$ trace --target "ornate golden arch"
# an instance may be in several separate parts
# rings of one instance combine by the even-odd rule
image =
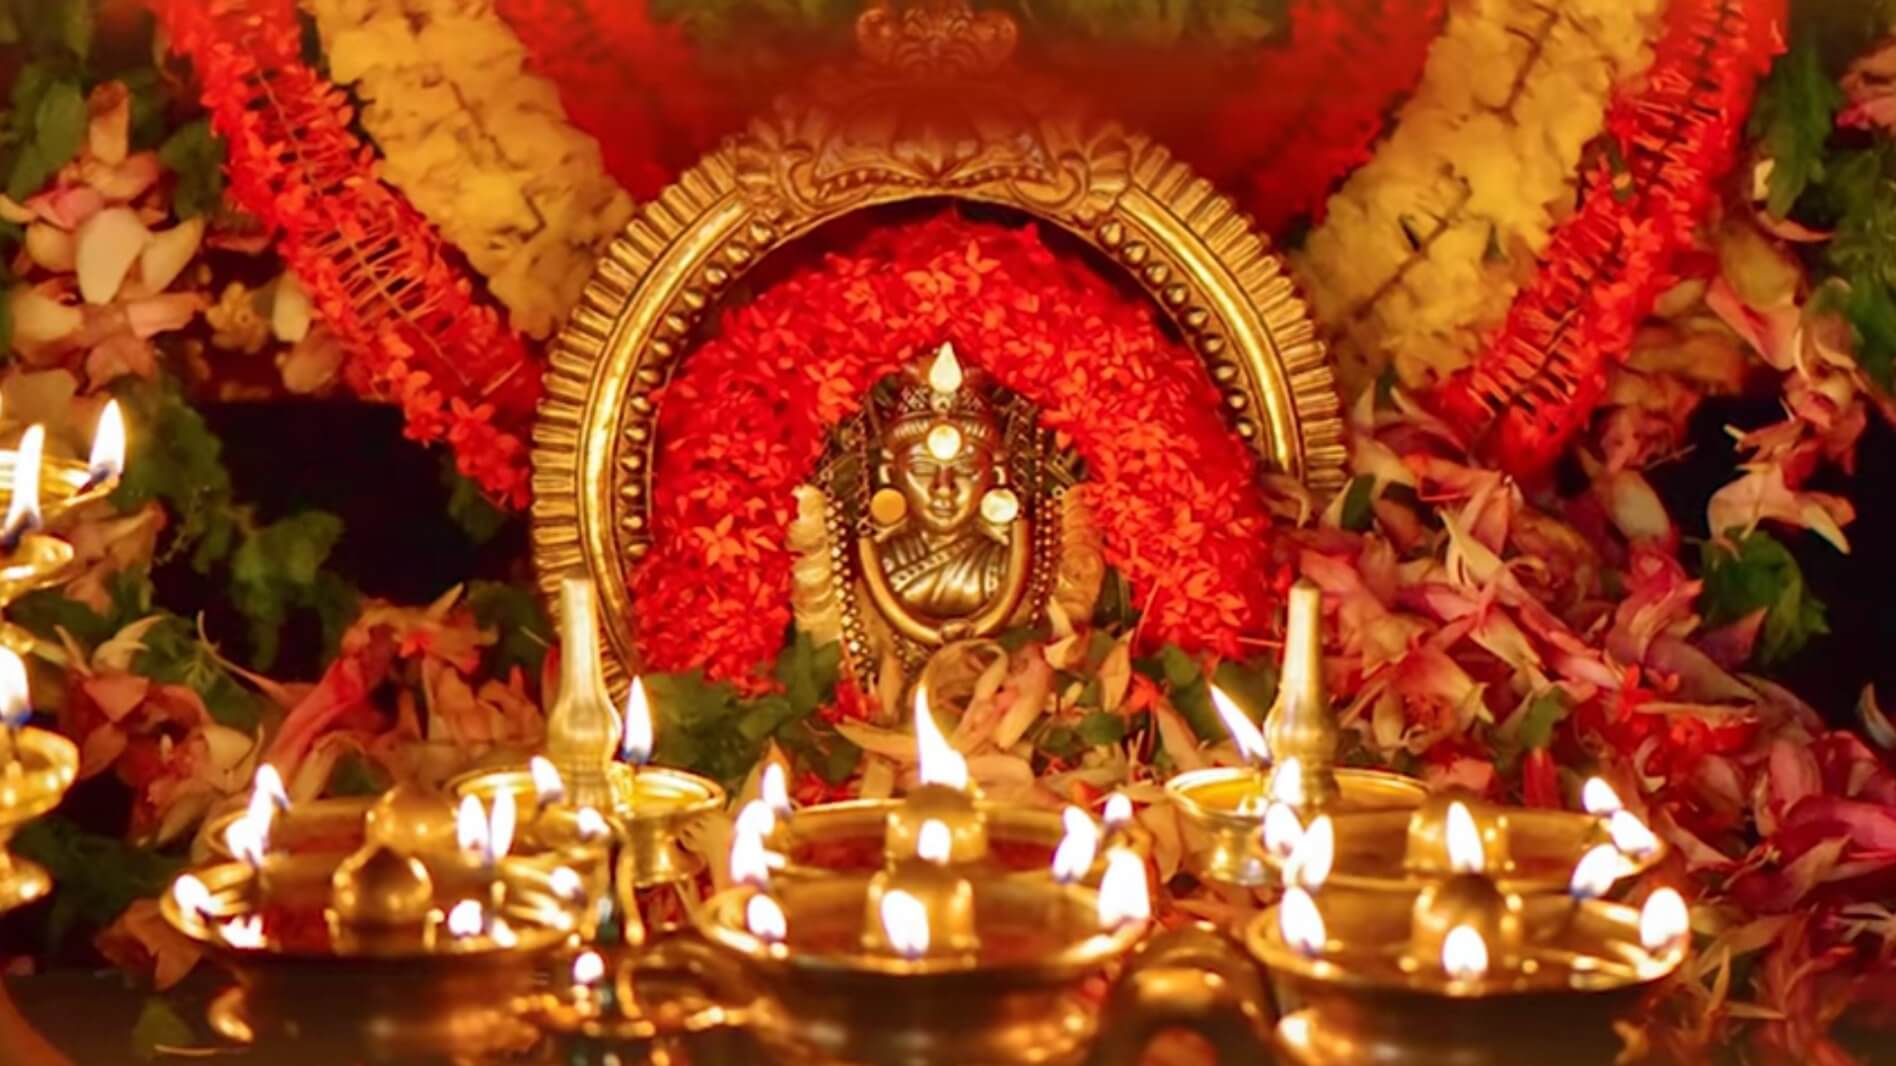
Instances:
[[[616,689],[634,655],[629,568],[647,551],[656,408],[650,394],[669,380],[702,317],[729,286],[772,252],[834,220],[867,208],[935,197],[998,205],[1062,228],[1116,261],[1146,289],[1205,361],[1222,394],[1233,427],[1266,464],[1299,477],[1320,494],[1341,486],[1345,461],[1339,403],[1326,353],[1281,261],[1233,204],[1157,143],[1089,113],[1071,97],[1042,81],[1006,75],[1003,68],[1014,43],[1014,24],[997,14],[972,15],[956,0],[933,0],[901,14],[873,8],[857,24],[864,62],[848,71],[821,76],[808,95],[759,117],[639,210],[599,263],[580,304],[551,348],[543,401],[533,435],[532,550],[542,586],[550,597],[561,574],[583,566],[598,584],[612,654],[607,668]]]

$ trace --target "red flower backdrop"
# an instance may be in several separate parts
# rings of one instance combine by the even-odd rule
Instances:
[[[1265,631],[1274,601],[1267,519],[1250,454],[1218,418],[1218,395],[1199,359],[1164,335],[1141,298],[1121,294],[1084,264],[1060,257],[1031,230],[972,223],[948,214],[917,224],[882,227],[858,245],[797,273],[723,319],[718,335],[695,353],[662,398],[652,549],[634,575],[639,645],[649,667],[666,672],[704,668],[708,676],[760,689],[790,622],[790,568],[784,532],[797,511],[793,491],[810,473],[834,424],[854,412],[873,383],[944,340],[1041,407],[1043,423],[1063,435],[1089,464],[1084,494],[1104,537],[1107,559],[1129,580],[1143,609],[1142,639],[1236,656],[1246,635]]]
[[[1437,401],[1456,423],[1474,428],[1490,455],[1515,474],[1533,474],[1551,465],[1600,400],[1610,364],[1628,353],[1632,336],[1661,293],[1675,282],[1674,260],[1694,244],[1694,230],[1719,198],[1718,183],[1731,168],[1756,83],[1783,47],[1784,0],[1676,0],[1667,11],[1667,29],[1643,88],[1618,99],[1607,114],[1608,154],[1593,165],[1578,213],[1559,228],[1533,282],[1517,297],[1504,326],[1473,365],[1446,384]]]
[[[301,60],[302,27],[293,0],[153,0],[152,6],[176,51],[191,58],[204,104],[227,147],[231,198],[276,234],[276,248],[349,352],[344,378],[361,394],[400,402],[411,439],[451,444],[461,470],[498,500],[519,508],[528,501],[523,431],[538,399],[540,371],[518,336],[475,294],[467,273],[449,258],[439,235],[406,199],[374,177],[374,152],[353,132],[347,96]]]

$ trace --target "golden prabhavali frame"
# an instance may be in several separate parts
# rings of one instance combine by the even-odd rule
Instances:
[[[544,397],[533,435],[532,549],[542,588],[552,597],[561,574],[582,567],[597,581],[609,644],[609,682],[620,691],[634,656],[629,572],[648,547],[656,414],[652,394],[677,368],[698,324],[732,282],[773,252],[825,224],[866,208],[931,198],[997,205],[1062,228],[1108,256],[1143,286],[1204,360],[1222,395],[1230,424],[1267,465],[1299,477],[1320,495],[1341,486],[1345,461],[1339,402],[1326,352],[1280,260],[1235,206],[1161,146],[1088,111],[1056,87],[1006,70],[1015,32],[1003,15],[969,13],[964,0],[927,0],[900,13],[876,5],[856,27],[865,59],[852,69],[820,75],[808,94],[759,117],[640,209],[600,262],[580,304],[550,350]],[[941,100],[956,101],[959,126],[943,126]],[[911,112],[918,98],[937,103],[924,122]]]

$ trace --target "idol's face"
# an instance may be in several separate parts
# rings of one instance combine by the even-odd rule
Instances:
[[[923,530],[935,534],[948,534],[965,528],[975,520],[982,496],[995,485],[995,466],[992,452],[971,440],[964,439],[958,452],[948,459],[937,458],[923,438],[905,446],[896,453],[894,475],[896,486],[908,500],[911,515]]]

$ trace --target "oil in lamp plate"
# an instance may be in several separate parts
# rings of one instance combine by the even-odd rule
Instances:
[[[829,877],[838,874],[869,874],[885,865],[885,830],[889,814],[903,807],[904,799],[853,799],[799,809],[779,824],[787,866],[776,876],[791,880]],[[981,802],[978,807],[986,821],[989,855],[983,871],[997,875],[1033,879],[1049,879],[1052,859],[1065,833],[1060,811]],[[1128,830],[1125,844],[1143,858],[1150,849],[1150,834],[1135,825]]]
[[[21,826],[53,809],[74,780],[78,763],[78,750],[70,740],[51,731],[23,727],[12,736],[12,759],[0,768],[0,913],[42,897],[51,887],[50,877],[40,866],[8,854],[5,849],[13,833]]]
[[[1259,840],[1265,805],[1259,799],[1262,775],[1256,768],[1241,766],[1208,768],[1178,774],[1165,784],[1166,795],[1206,842],[1187,856],[1195,872],[1211,881],[1247,887],[1261,886],[1269,881],[1270,860]],[[1385,771],[1340,767],[1334,770],[1340,790],[1337,811],[1387,811],[1406,825],[1407,812],[1423,803],[1429,792],[1420,780]]]
[[[364,838],[364,817],[379,796],[325,798],[297,802],[274,815],[270,823],[269,844],[272,850],[295,854],[346,855],[360,847]],[[199,836],[205,853],[218,860],[234,860],[225,837],[229,826],[246,815],[246,805],[238,803],[208,818]]]

